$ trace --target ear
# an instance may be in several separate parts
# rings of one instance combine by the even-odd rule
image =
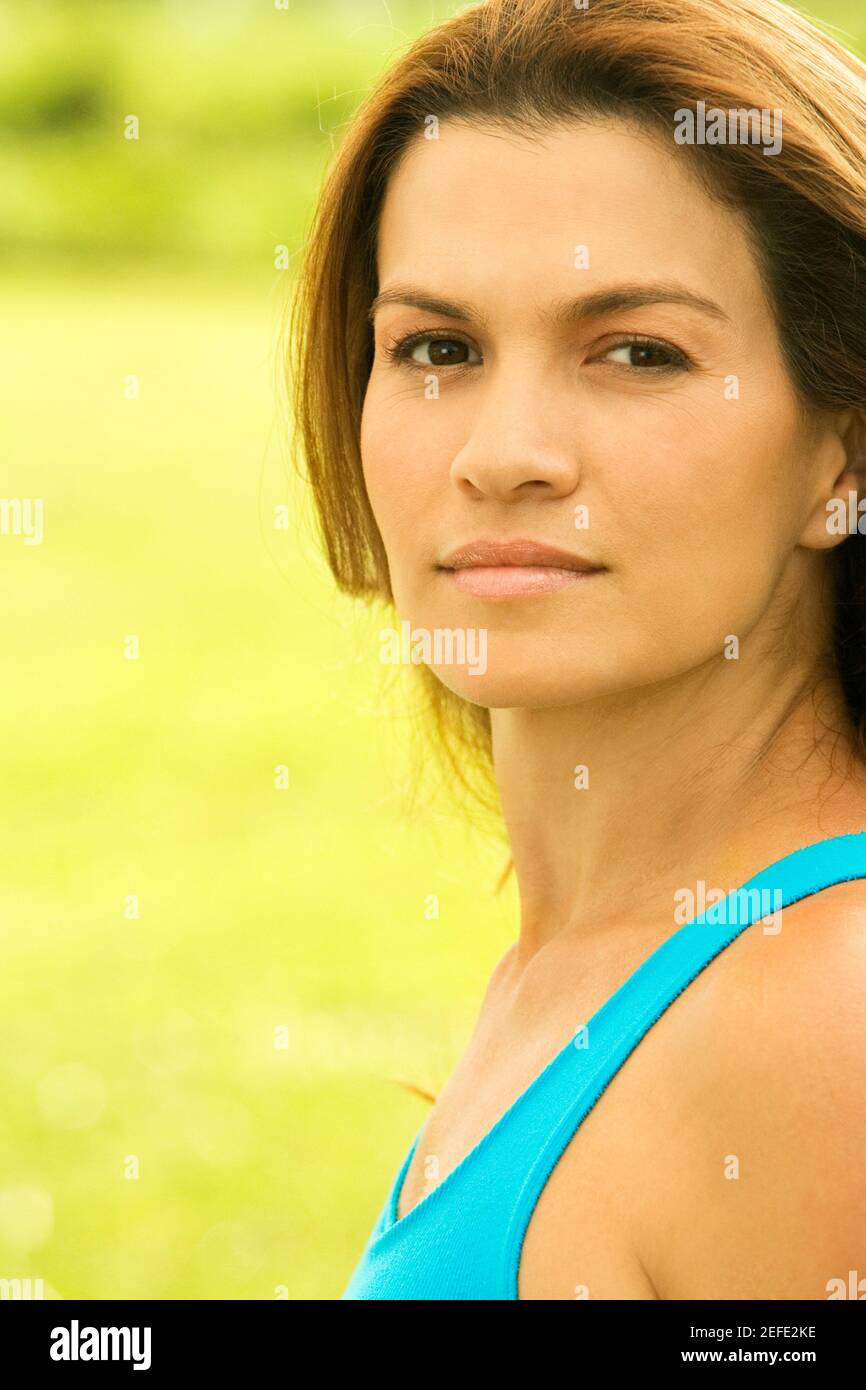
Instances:
[[[866,534],[866,408],[851,408],[826,420],[815,441],[817,472],[817,499],[802,531],[799,543],[811,549],[832,549],[851,533]]]

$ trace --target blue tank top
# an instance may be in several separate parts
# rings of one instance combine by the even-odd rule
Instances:
[[[765,868],[724,899],[689,921],[658,947],[597,1011],[452,1171],[401,1219],[396,1219],[401,1186],[424,1127],[417,1134],[395,1180],[342,1300],[517,1300],[521,1250],[532,1212],[559,1158],[608,1084],[650,1028],[699,973],[750,924],[833,884],[866,877],[866,832],[833,837],[798,849]]]

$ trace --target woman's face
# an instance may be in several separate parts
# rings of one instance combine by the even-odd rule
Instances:
[[[777,332],[741,218],[712,200],[692,173],[687,151],[617,123],[564,125],[535,142],[491,127],[443,122],[436,139],[417,138],[390,180],[380,224],[375,350],[362,416],[361,450],[367,490],[384,543],[399,617],[413,634],[467,633],[470,653],[486,640],[486,661],[460,664],[460,645],[431,647],[428,664],[457,695],[488,707],[560,705],[669,678],[722,655],[729,634],[743,640],[760,621],[789,610],[804,587],[815,588],[820,550],[837,542],[826,532],[824,499],[845,466],[843,445],[832,423],[804,425],[780,353]],[[493,556],[479,547],[534,542],[597,568],[581,573],[525,547]],[[468,567],[448,566],[449,556],[466,546]]]

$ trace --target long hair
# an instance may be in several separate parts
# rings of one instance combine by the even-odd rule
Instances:
[[[662,131],[671,143],[676,111],[697,106],[783,111],[784,147],[770,159],[759,145],[693,145],[680,148],[712,195],[744,215],[773,312],[788,372],[802,407],[866,408],[866,65],[789,7],[774,0],[592,0],[584,10],[570,0],[483,0],[424,34],[387,71],[357,110],[327,177],[315,213],[289,319],[287,354],[299,463],[311,483],[323,546],[340,590],[393,602],[385,553],[365,489],[359,447],[361,409],[374,352],[367,311],[377,291],[375,254],[378,220],[387,181],[410,142],[423,134],[428,118],[460,117],[540,133],[555,123],[600,115],[620,116]],[[835,594],[833,653],[861,756],[866,757],[866,537],[853,533],[828,557]],[[458,698],[421,666],[438,746],[463,784],[494,807],[489,710]]]

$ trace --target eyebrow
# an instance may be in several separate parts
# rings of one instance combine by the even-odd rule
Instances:
[[[669,281],[618,285],[576,298],[554,300],[543,316],[551,325],[569,325],[604,314],[662,303],[684,305],[719,321],[730,323],[729,317],[716,302]],[[373,300],[367,317],[372,324],[378,310],[386,304],[398,304],[418,308],[426,312],[486,326],[486,316],[469,302],[446,300],[407,285],[396,285],[377,294]]]

